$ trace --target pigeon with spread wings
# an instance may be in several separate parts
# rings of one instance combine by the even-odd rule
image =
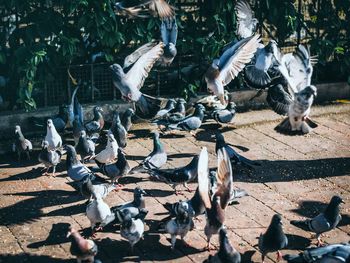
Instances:
[[[249,4],[246,0],[238,0],[235,9],[237,20],[237,28],[236,33],[239,37],[244,38],[246,38],[252,36],[256,31],[256,27],[258,23],[258,21],[254,16],[253,12]]]
[[[210,196],[209,180],[208,157],[208,153],[206,147],[204,147],[200,154],[198,165],[198,179],[199,189],[200,195],[206,208],[206,225],[204,231],[208,241],[207,248],[210,249],[210,239],[213,234],[217,234],[224,224],[225,218],[225,210],[228,205],[230,199],[232,186],[232,169],[230,159],[225,149],[219,149],[218,154],[217,183],[217,187],[214,192]]]

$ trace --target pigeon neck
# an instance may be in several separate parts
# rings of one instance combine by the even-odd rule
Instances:
[[[327,207],[324,213],[325,216],[329,222],[335,222],[339,216],[340,210],[339,204],[336,204],[331,202]]]
[[[185,114],[186,109],[185,108],[184,104],[182,103],[178,103],[178,104],[175,109],[175,111],[181,113],[181,114]]]
[[[119,167],[121,167],[125,165],[127,161],[124,154],[120,151],[118,153],[118,157],[117,164],[115,164]]]
[[[163,151],[163,146],[160,141],[158,137],[157,136],[154,140],[153,147],[154,147],[154,151],[156,152]]]
[[[18,131],[16,134],[16,138],[20,140],[20,141],[24,141],[25,139],[21,131]]]
[[[94,121],[99,121],[102,117],[102,115],[99,111],[95,110],[94,113]]]
[[[75,242],[77,246],[78,246],[80,250],[84,251],[88,251],[89,249],[89,245],[88,241],[83,238],[78,232],[75,232],[70,235],[73,237],[72,243],[73,242]]]
[[[69,168],[73,165],[77,164],[79,162],[77,158],[77,154],[74,152],[69,152],[67,153],[67,157],[66,164],[67,168]]]
[[[202,109],[196,109],[194,113],[194,117],[195,116],[201,119],[202,121],[204,117],[204,113]]]

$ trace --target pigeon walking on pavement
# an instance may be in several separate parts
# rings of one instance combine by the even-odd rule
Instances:
[[[129,132],[132,126],[132,118],[135,114],[134,110],[132,108],[128,108],[123,114],[121,118],[121,120],[122,124],[127,132]]]
[[[103,115],[102,116],[103,111],[101,107],[97,106],[95,106],[93,110],[93,114],[94,114],[93,120],[90,121],[85,124],[85,128],[87,133],[90,135],[94,133],[99,133],[103,128],[105,123]]]
[[[89,138],[88,138],[86,133],[83,129],[80,133],[79,139],[77,144],[75,148],[76,148],[77,153],[80,154],[82,162],[84,163],[86,159],[91,157],[95,155],[95,143]]]
[[[171,99],[169,99],[166,104],[165,107],[157,112],[154,118],[154,120],[159,119],[166,115],[167,114],[172,110],[175,108],[175,102],[176,104],[175,100]]]
[[[24,136],[19,125],[16,125],[15,130],[15,142],[13,143],[12,150],[17,153],[18,161],[20,161],[22,153],[24,153],[27,155],[27,159],[30,160],[30,153],[33,149],[32,143],[27,139]]]
[[[100,163],[110,163],[114,161],[117,158],[118,154],[118,150],[119,146],[117,142],[114,137],[114,136],[110,131],[107,135],[107,144],[104,150],[103,150],[96,155],[91,158],[95,160],[96,160]]]
[[[103,199],[105,199],[111,191],[115,190],[115,186],[113,184],[109,183],[102,183],[97,180],[93,180],[89,177],[85,180],[84,180],[81,186],[81,192],[82,196],[86,197],[90,201],[95,197],[93,196],[98,196],[102,198]]]
[[[49,150],[54,150],[61,147],[62,145],[62,139],[61,137],[56,130],[54,125],[51,119],[48,119],[47,122],[47,132],[44,140],[48,142],[49,146]]]
[[[142,189],[140,187],[136,187],[134,190],[134,194],[133,201],[127,202],[123,204],[118,205],[114,207],[114,210],[122,210],[131,207],[135,207],[139,209],[141,209],[146,208],[144,195],[146,195],[146,192]]]
[[[120,148],[125,148],[127,144],[127,132],[125,128],[122,124],[120,119],[119,112],[116,111],[114,114],[112,124],[110,128],[110,131],[114,136]]]
[[[48,175],[48,171],[51,167],[53,168],[52,175],[55,176],[56,168],[56,166],[60,163],[62,155],[61,151],[58,149],[54,150],[50,150],[49,148],[49,144],[47,141],[43,141],[42,145],[42,149],[38,156],[39,162],[43,163],[45,167],[45,173],[42,175]]]
[[[233,120],[236,114],[236,105],[234,102],[230,102],[226,105],[228,106],[224,109],[215,110],[212,114],[213,119],[219,123],[224,124],[232,124],[233,122]]]

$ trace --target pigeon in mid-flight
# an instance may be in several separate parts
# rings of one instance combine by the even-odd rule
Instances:
[[[47,122],[47,132],[44,140],[48,142],[49,146],[48,150],[54,150],[61,147],[62,145],[62,139],[61,137],[56,130],[54,125],[51,119],[48,119]]]
[[[230,47],[223,53],[219,59],[215,59],[210,66],[205,74],[205,78],[207,85],[208,90],[212,93],[218,97],[222,105],[226,105],[227,102],[224,97],[224,86],[228,85],[244,68],[246,64],[250,62],[253,57],[259,46],[260,37],[257,33],[256,35],[243,39],[238,42]]]
[[[333,196],[330,202],[324,212],[311,219],[301,220],[292,220],[290,223],[304,230],[316,233],[316,237],[318,242],[318,246],[323,244],[321,240],[321,234],[330,231],[336,227],[342,218],[340,212],[340,204],[344,202],[341,197],[337,196]]]
[[[237,35],[241,38],[246,38],[251,36],[256,32],[256,28],[258,23],[258,21],[254,16],[254,14],[249,4],[246,0],[238,0],[235,6],[235,10],[237,19],[237,26],[236,35]]]
[[[161,36],[162,40],[165,45],[164,49],[164,53],[162,57],[160,58],[159,62],[161,65],[168,66],[171,64],[175,57],[177,53],[176,44],[178,32],[178,29],[175,16],[171,18],[168,18],[162,19],[161,28]]]
[[[24,153],[27,155],[27,159],[30,160],[30,153],[33,149],[32,143],[27,139],[24,136],[19,125],[16,125],[15,130],[15,141],[13,144],[12,148],[13,152],[16,152],[18,157],[18,161],[20,161],[22,153]]]
[[[284,234],[282,226],[282,219],[281,215],[277,214],[275,214],[272,218],[271,222],[267,230],[263,235],[261,232],[259,239],[258,246],[261,252],[262,256],[262,262],[264,262],[265,257],[267,253],[273,252],[277,252],[277,261],[280,261],[282,258],[282,254],[280,251],[281,249],[286,248],[288,244],[288,240],[286,235]]]

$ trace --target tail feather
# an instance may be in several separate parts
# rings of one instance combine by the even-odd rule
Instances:
[[[318,127],[318,124],[316,123],[308,117],[305,119],[305,122],[313,129]]]
[[[146,173],[147,171],[147,169],[143,166],[145,165],[141,164],[137,166],[132,168],[129,173],[130,174],[142,173]]]

